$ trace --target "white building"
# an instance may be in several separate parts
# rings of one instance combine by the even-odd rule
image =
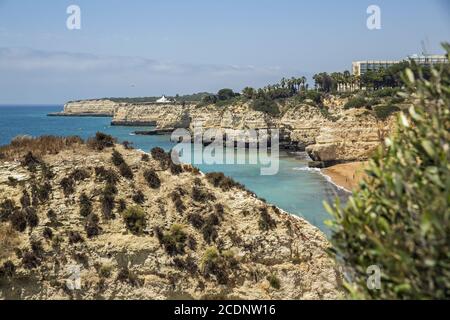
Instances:
[[[172,102],[171,100],[166,98],[164,94],[163,96],[155,102],[160,103],[168,103]]]
[[[439,64],[444,64],[449,62],[445,55],[419,55],[415,54],[409,56],[405,59],[401,61],[399,60],[376,60],[356,61],[352,63],[352,71],[354,75],[359,76],[364,74],[369,71],[377,71],[381,69],[386,69],[390,67],[403,61],[415,61],[416,64],[423,66],[429,66]]]

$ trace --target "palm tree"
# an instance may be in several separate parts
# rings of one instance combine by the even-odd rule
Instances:
[[[347,69],[346,72],[345,70],[343,74],[343,78],[345,89],[345,91],[348,91],[348,88],[351,81],[351,74]]]
[[[306,91],[307,79],[305,76],[302,76],[301,81],[302,79],[302,86],[304,91]]]
[[[322,86],[323,80],[322,74],[316,74],[313,76],[314,84],[315,82],[315,87],[316,91],[318,91],[322,90]]]

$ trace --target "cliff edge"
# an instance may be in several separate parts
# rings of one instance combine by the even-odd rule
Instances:
[[[329,244],[322,233],[303,219],[295,217],[263,202],[240,185],[220,174],[204,175],[191,166],[178,166],[172,163],[166,154],[158,149],[152,150],[152,156],[114,144],[111,137],[100,134],[86,143],[77,138],[18,138],[0,151],[0,298],[5,299],[274,299],[334,299],[340,296],[339,279],[334,262],[326,253]]]

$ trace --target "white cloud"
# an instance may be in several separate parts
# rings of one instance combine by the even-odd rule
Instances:
[[[53,72],[69,73],[78,72],[104,72],[108,73],[122,71],[128,72],[133,71],[167,74],[188,75],[196,73],[209,73],[215,75],[237,75],[250,72],[254,73],[271,74],[279,72],[279,68],[275,67],[268,68],[251,66],[223,65],[204,65],[184,64],[160,61],[141,57],[123,56],[104,56],[82,53],[60,52],[49,52],[24,48],[0,48],[0,70],[27,72],[39,71],[44,72],[48,71]]]
[[[151,96],[166,94],[185,94],[202,91],[215,92],[219,89],[225,87],[240,90],[246,86],[260,87],[278,80],[283,76],[288,76],[296,74],[291,71],[286,72],[277,66],[268,67],[210,64],[195,64],[160,61],[143,57],[98,55],[85,53],[61,52],[52,52],[23,48],[0,48],[0,85],[1,89],[0,103],[46,103],[50,102],[61,103],[70,100],[88,98],[114,97]]]

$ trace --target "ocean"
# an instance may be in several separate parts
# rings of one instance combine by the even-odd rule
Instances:
[[[237,164],[229,165],[197,165],[204,172],[212,172],[219,171],[241,183],[260,197],[288,212],[302,217],[320,229],[329,237],[330,231],[324,222],[330,218],[323,206],[324,201],[332,202],[338,196],[344,203],[350,194],[337,187],[318,171],[307,168],[308,157],[303,153],[289,153],[280,151],[279,170],[276,175],[266,176],[260,175],[260,165]],[[85,117],[47,117],[48,113],[63,111],[63,105],[54,106],[0,106],[0,145],[8,144],[15,136],[22,135],[38,136],[43,135],[56,135],[60,136],[77,135],[85,139],[94,135],[98,131],[112,135],[120,141],[131,141],[135,148],[148,152],[155,147],[161,147],[168,151],[174,146],[169,136],[145,136],[133,135],[132,131],[152,129],[140,127],[119,127],[110,125],[111,118]]]

